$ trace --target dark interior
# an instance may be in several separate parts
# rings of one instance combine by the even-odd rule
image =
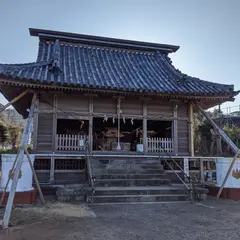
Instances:
[[[148,128],[148,137],[168,138],[172,138],[172,121],[153,121],[149,120],[148,123],[147,130]]]
[[[89,127],[89,121],[87,120],[65,119],[58,119],[57,122],[57,134],[77,134],[88,135]]]

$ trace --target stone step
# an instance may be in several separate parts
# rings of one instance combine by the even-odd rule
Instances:
[[[93,168],[93,171],[95,175],[102,174],[164,174],[164,170],[156,169],[131,169],[133,168],[126,169],[118,168],[120,169],[113,168],[115,169],[108,168],[110,169],[99,169]]]
[[[95,178],[98,179],[169,179],[167,175],[165,174],[133,174],[124,173],[120,174],[115,174],[109,173],[107,174],[95,174]]]
[[[163,194],[159,194],[155,195],[116,195],[98,196],[94,196],[94,203],[106,203],[127,202],[125,203],[134,202],[153,202],[180,201],[184,201],[188,200],[187,195],[185,194],[167,194],[161,195]]]
[[[93,158],[92,159],[92,163],[111,164],[109,163],[117,162],[125,164],[127,163],[130,164],[137,164],[141,163],[150,164],[159,164],[162,162],[157,158],[153,158],[135,157],[128,158],[124,157],[119,157],[111,158],[113,157],[105,158],[107,157],[103,158],[95,157]]]
[[[138,170],[145,169],[156,169],[163,170],[163,165],[157,164],[127,164],[116,163],[112,164],[91,164],[92,168],[95,169],[134,169]]]
[[[106,195],[104,196],[111,195],[150,195],[175,194],[188,194],[188,190],[185,188],[176,188],[169,186],[138,186],[136,187],[96,187],[95,190],[95,196],[99,196]],[[88,190],[91,191],[91,189]]]
[[[185,204],[190,203],[192,202],[187,200],[185,201],[167,201],[151,202],[143,202],[145,201],[139,202],[120,202],[104,203],[94,203],[95,206],[104,206],[121,205],[151,205],[155,204],[154,205],[158,204],[158,205],[162,206],[166,204]]]
[[[96,188],[98,186],[153,186],[166,185],[170,185],[171,183],[172,182],[168,179],[97,179],[95,180],[95,184]]]

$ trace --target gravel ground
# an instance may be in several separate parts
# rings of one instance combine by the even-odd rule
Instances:
[[[240,202],[235,201],[221,200],[216,203],[210,199],[204,202],[205,205],[185,203],[177,204],[114,205],[110,206],[96,206],[89,208],[85,205],[52,205],[45,208],[33,208],[15,209],[11,218],[13,226],[8,229],[0,232],[0,240],[24,240],[28,239],[35,240],[51,240],[55,239],[62,240],[82,240],[108,240],[112,239],[117,240],[128,240],[137,239],[158,240],[162,239],[181,240],[207,239],[222,240],[239,239],[240,231],[240,215],[239,210],[240,206]]]

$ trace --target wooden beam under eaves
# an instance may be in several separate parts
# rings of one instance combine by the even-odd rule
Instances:
[[[0,109],[0,114],[2,112],[14,103],[20,99],[24,96],[30,91],[28,90],[26,90],[13,99],[8,103],[5,105]]]

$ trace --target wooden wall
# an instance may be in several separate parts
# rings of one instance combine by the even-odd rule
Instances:
[[[181,154],[189,154],[189,124],[187,120],[180,120],[186,118],[188,118],[188,105],[186,104],[181,104],[183,105],[179,105],[177,114],[178,118],[177,124],[178,128],[178,152]]]
[[[53,95],[49,95],[45,94],[39,96],[39,106],[37,111],[38,117],[37,136],[37,140],[36,151],[39,152],[51,152],[52,150],[53,127]]]
[[[53,152],[55,149],[54,137],[55,133],[54,122],[54,118],[72,118],[66,115],[68,113],[79,118],[87,119],[91,117],[89,113],[89,103],[90,99],[93,99],[93,117],[103,116],[103,114],[117,115],[117,99],[113,97],[101,96],[85,96],[81,93],[77,94],[69,93],[61,93],[49,94],[45,93],[40,95],[39,102],[38,119],[36,152]],[[147,119],[162,120],[173,120],[174,114],[173,112],[174,104],[169,101],[158,99],[160,100],[143,100],[130,98],[121,99],[121,108],[125,116],[137,119],[143,119],[143,107],[144,101],[147,106]],[[180,103],[177,112],[177,131],[178,139],[177,143],[178,147],[178,154],[189,154],[189,126],[187,121],[188,119],[188,107],[187,103]],[[54,94],[56,97],[56,101],[54,101]],[[55,104],[57,108],[53,108]]]

